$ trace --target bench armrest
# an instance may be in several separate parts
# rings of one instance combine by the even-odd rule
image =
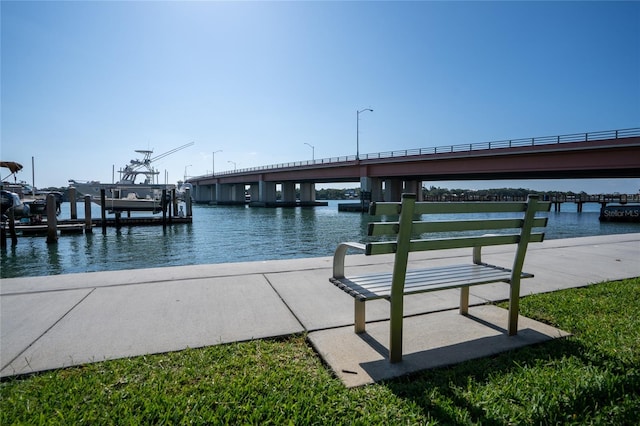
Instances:
[[[344,261],[346,253],[348,249],[355,249],[365,251],[365,245],[360,243],[354,242],[344,242],[339,244],[335,251],[333,259],[333,278],[338,278],[336,279],[344,278]]]

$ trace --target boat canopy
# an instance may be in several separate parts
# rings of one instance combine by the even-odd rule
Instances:
[[[20,163],[8,161],[0,161],[0,167],[8,168],[12,174],[17,172],[21,170],[23,167]]]

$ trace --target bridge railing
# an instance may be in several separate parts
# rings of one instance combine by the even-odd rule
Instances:
[[[445,153],[466,152],[473,151],[520,147],[537,146],[555,144],[570,143],[640,136],[640,128],[632,128],[628,129],[570,134],[555,136],[548,136],[484,142],[466,144],[462,144],[415,149],[402,150],[367,154],[361,157],[363,159],[379,159],[397,157],[404,157],[416,155],[425,155]]]
[[[629,128],[625,129],[568,134],[555,136],[547,136],[494,141],[433,147],[399,150],[360,155],[359,160],[369,160],[437,154],[499,149],[519,147],[525,147],[582,142],[611,139],[616,139],[640,136],[640,128]],[[358,159],[355,155],[344,156],[284,163],[218,172],[215,176],[224,176],[278,169],[329,164],[344,163],[355,161]],[[212,175],[203,175],[191,178],[193,179],[204,178]]]

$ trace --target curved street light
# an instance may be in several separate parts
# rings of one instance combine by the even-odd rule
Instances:
[[[367,111],[373,112],[373,109],[369,108],[364,108],[366,109],[358,110],[357,111],[357,133],[356,131],[357,139],[357,143],[356,160],[359,160],[359,117],[360,113]]]
[[[186,182],[187,178],[187,168],[193,165],[187,165],[185,166],[184,175],[184,182]]]
[[[305,142],[304,144],[307,145],[312,148],[312,161],[315,161],[315,148],[314,146],[310,144]]]
[[[229,160],[228,163],[232,163],[234,166],[234,171],[237,170],[237,166],[236,162],[232,161]]]

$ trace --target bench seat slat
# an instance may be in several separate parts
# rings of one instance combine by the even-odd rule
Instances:
[[[509,271],[486,268],[474,268],[473,265],[459,265],[459,267],[446,270],[442,270],[435,273],[429,269],[407,271],[404,290],[409,293],[414,288],[435,283],[455,281],[468,282],[494,278],[499,276],[499,279],[506,278],[510,278]],[[390,284],[390,274],[379,274],[381,275],[370,277],[363,277],[361,280],[354,277],[350,279],[362,287],[374,293],[379,293],[385,290]]]
[[[511,277],[511,270],[487,264],[461,264],[445,267],[407,270],[404,292],[406,294],[418,293],[483,284],[495,282],[508,282]],[[371,300],[390,297],[392,273],[380,273],[378,274],[370,274],[339,279],[330,279],[334,284],[352,296],[362,300]],[[522,273],[522,278],[528,278],[533,276],[527,273]]]

